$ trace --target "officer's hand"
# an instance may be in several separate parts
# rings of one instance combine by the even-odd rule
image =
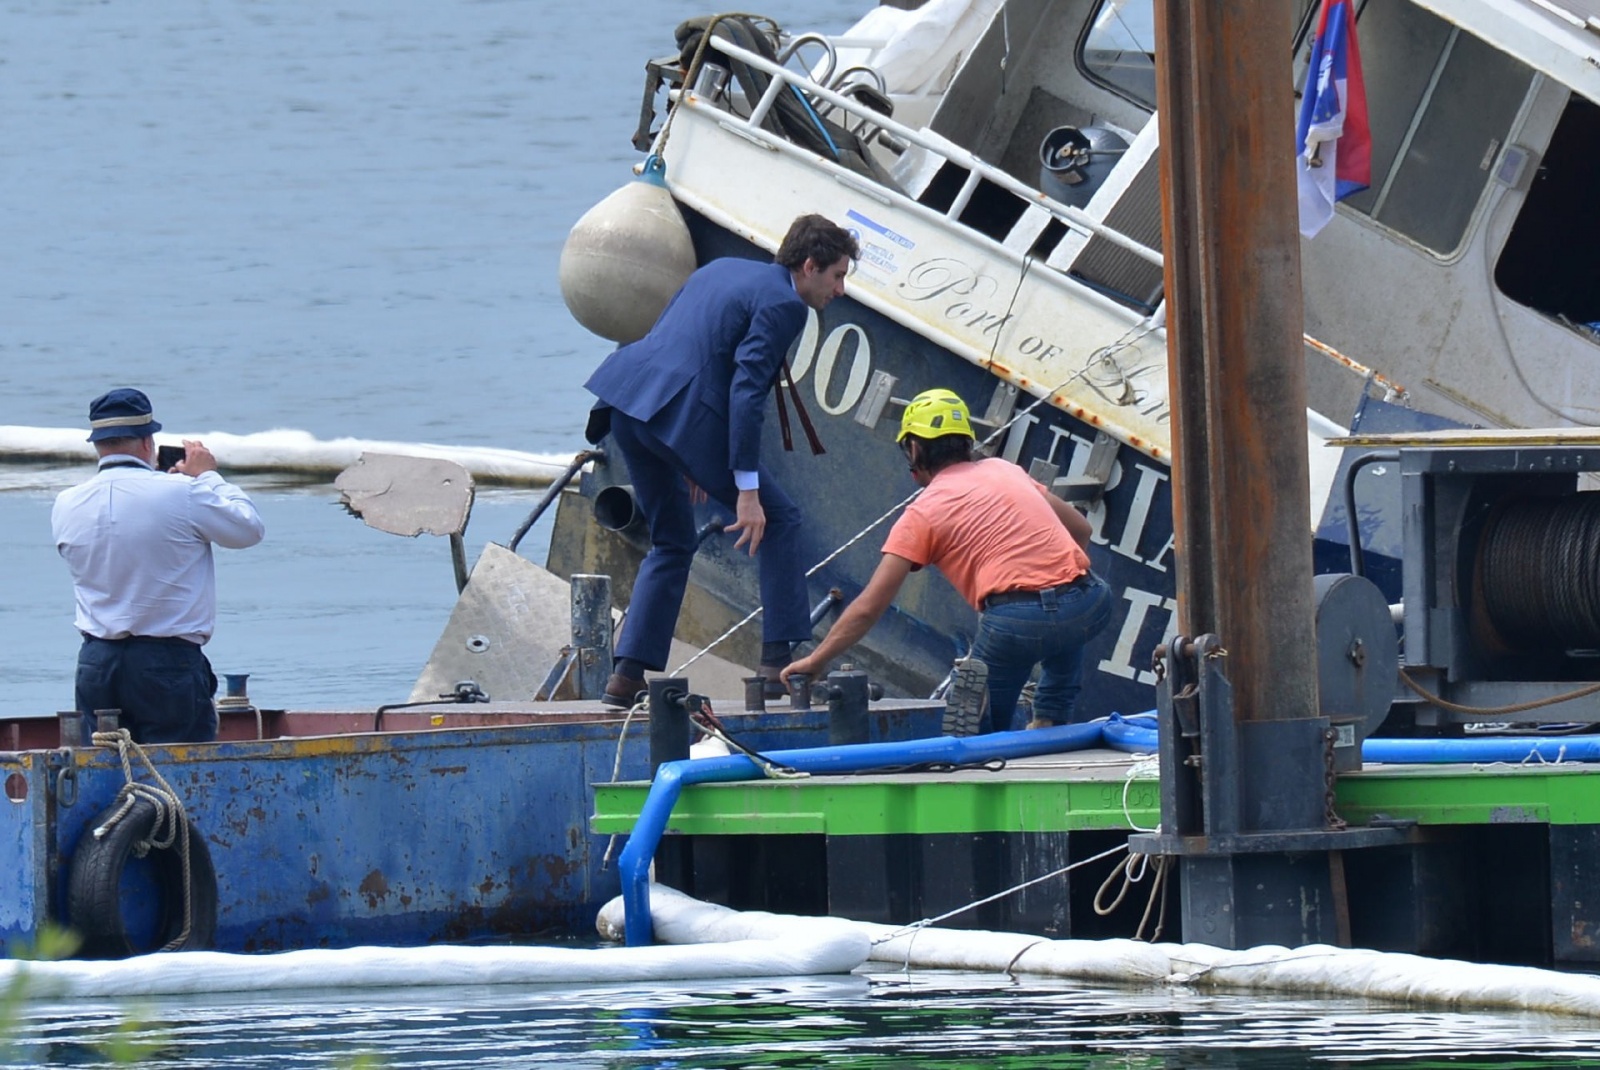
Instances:
[[[172,470],[190,476],[197,476],[205,472],[217,470],[218,465],[213,454],[198,440],[182,440],[186,453],[185,458],[174,465]]]
[[[763,538],[766,524],[766,518],[756,490],[743,490],[738,493],[736,505],[736,522],[725,527],[723,531],[739,531],[740,535],[735,544],[735,549],[743,548],[748,542],[750,556],[755,554]]]

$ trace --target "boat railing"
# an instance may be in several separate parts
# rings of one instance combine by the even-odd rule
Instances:
[[[855,121],[866,122],[896,139],[968,171],[962,186],[942,215],[956,226],[983,181],[987,181],[1044,210],[1072,230],[1103,239],[1158,267],[1164,262],[1161,253],[1100,222],[1081,209],[1061,203],[961,147],[922,130],[916,130],[874,110],[852,96],[838,91],[714,35],[709,44],[720,52],[769,76],[771,80],[747,117],[729,112],[730,130],[762,144],[783,141],[763,126],[781,93],[796,91],[852,116]],[[660,150],[668,128],[665,124],[653,152]]]
[[[968,172],[960,190],[943,212],[913,200],[906,207],[944,219],[952,225],[967,229],[960,219],[982,181],[988,181],[1028,203],[1036,205],[1074,232],[1103,240],[1158,268],[1164,264],[1162,253],[1121,232],[1082,209],[1062,203],[1029,186],[967,150],[928,131],[913,129],[874,109],[852,95],[848,84],[834,89],[721,38],[713,37],[710,44],[720,52],[765,73],[772,79],[748,116],[716,108],[717,121],[732,133],[769,149],[794,148],[784,138],[766,129],[763,125],[782,92],[799,91],[827,107],[827,113],[843,112],[853,117],[853,129],[882,131],[906,145],[915,147]],[[1387,400],[1407,403],[1409,396],[1405,388],[1306,333],[1303,337],[1309,355],[1330,360],[1361,379],[1382,389]],[[840,168],[834,175],[839,181],[868,193],[859,183],[870,181]],[[885,188],[875,196],[886,203],[899,191]],[[652,151],[660,151],[668,127],[664,125]],[[1160,323],[1163,318],[1157,308],[1151,322]]]

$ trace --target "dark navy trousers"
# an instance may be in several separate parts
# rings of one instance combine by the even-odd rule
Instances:
[[[690,465],[641,422],[613,409],[610,429],[631,479],[635,498],[648,526],[651,546],[635,581],[627,619],[616,647],[617,656],[636,659],[653,670],[665,669],[696,546],[696,526],[686,476],[734,516],[738,492],[729,469]],[[763,614],[763,642],[799,642],[811,636],[804,563],[800,551],[801,512],[763,467],[758,495],[768,523],[756,557]]]
[[[206,742],[215,740],[219,724],[213,700],[218,682],[200,646],[180,638],[134,638],[107,640],[86,636],[79,654],[76,678],[76,708],[88,716],[98,709],[120,709],[120,726],[129,729],[132,738],[139,743]]]

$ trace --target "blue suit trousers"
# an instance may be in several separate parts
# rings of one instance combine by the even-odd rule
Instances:
[[[726,466],[706,471],[687,463],[644,423],[613,410],[610,429],[632,482],[636,501],[647,523],[651,545],[635,581],[626,623],[616,647],[617,656],[636,659],[653,670],[665,669],[696,546],[696,525],[685,476],[707,492],[709,498],[735,514],[738,491]],[[764,642],[797,642],[811,637],[805,570],[800,549],[801,511],[762,467],[759,496],[768,523],[756,557],[763,614],[762,633]]]

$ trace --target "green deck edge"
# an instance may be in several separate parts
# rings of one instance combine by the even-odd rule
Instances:
[[[694,785],[684,789],[672,813],[667,831],[693,835],[752,835],[785,834],[873,835],[1152,829],[1159,821],[1159,783],[1155,780],[984,779],[980,773],[947,780],[828,776],[791,780]],[[1362,825],[1377,817],[1417,820],[1421,825],[1480,825],[1505,823],[1600,824],[1600,768],[1541,766],[1409,766],[1372,769],[1339,777],[1336,795],[1336,812],[1352,825]],[[631,832],[649,789],[647,782],[598,784],[591,829],[599,834]]]

